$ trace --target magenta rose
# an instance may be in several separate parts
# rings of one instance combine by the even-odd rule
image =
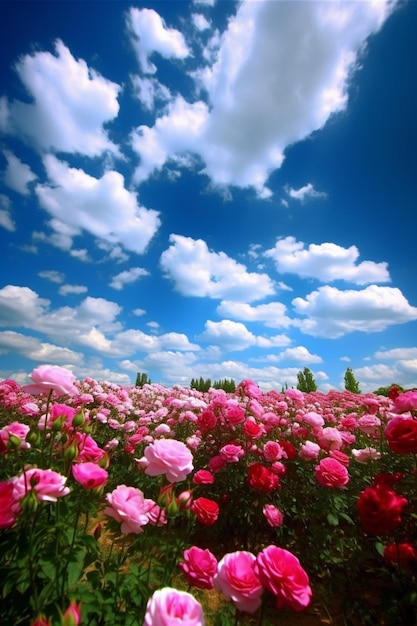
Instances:
[[[217,424],[217,417],[211,409],[205,409],[198,415],[197,422],[197,427],[202,431],[200,432],[205,433],[215,428]]]
[[[402,417],[395,417],[389,421],[385,429],[385,434],[389,447],[393,452],[398,454],[413,453],[417,453],[417,419]]]
[[[77,482],[87,489],[95,489],[104,486],[108,477],[108,472],[92,462],[87,462],[83,463],[77,463],[72,465],[72,472],[73,476]]]
[[[0,482],[0,529],[9,528],[14,524],[20,512],[20,506],[19,502],[14,495],[14,485],[15,479],[4,482]]]
[[[165,474],[168,481],[172,483],[183,481],[188,474],[193,470],[193,456],[189,448],[183,442],[173,439],[161,439],[153,442],[144,450],[144,455],[148,462],[148,464],[145,470],[145,474],[152,476]]]
[[[253,463],[248,468],[248,484],[254,489],[263,493],[269,494],[280,486],[279,476],[271,470],[263,465],[258,463]]]
[[[246,437],[250,439],[257,439],[265,434],[265,429],[263,425],[259,424],[252,418],[248,418],[245,422],[243,426],[243,431]]]
[[[219,505],[214,501],[205,497],[201,497],[194,500],[191,506],[191,511],[196,515],[197,519],[202,525],[207,526],[212,526],[217,520],[219,513]]]
[[[295,611],[300,611],[309,605],[312,594],[307,573],[302,567],[297,557],[285,549],[270,544],[257,555],[255,569],[262,584],[269,591],[276,596],[277,609],[288,607]]]
[[[240,407],[236,405],[229,405],[226,411],[226,418],[230,425],[234,426],[241,423],[245,420],[245,414],[244,410]]]
[[[213,475],[210,471],[202,469],[196,472],[193,477],[193,483],[197,485],[212,484],[213,484],[215,480]]]
[[[321,460],[319,464],[315,468],[315,474],[318,483],[324,486],[338,488],[345,486],[349,481],[349,476],[347,468],[334,458],[326,457]]]
[[[143,532],[143,526],[147,524],[150,520],[150,515],[155,506],[155,502],[149,499],[145,499],[143,493],[140,489],[123,485],[119,485],[113,492],[106,494],[106,500],[110,506],[106,507],[104,511],[106,515],[121,523],[121,532],[124,534],[132,533],[137,534]]]
[[[220,449],[220,455],[226,462],[231,463],[235,463],[239,462],[240,458],[244,456],[245,452],[242,446],[233,444],[227,444]]]
[[[205,622],[202,608],[199,602],[189,593],[166,587],[165,588],[155,591],[147,603],[146,612],[144,618],[143,626],[182,626],[204,626]]]
[[[19,501],[22,500],[29,491],[34,491],[38,500],[45,502],[56,502],[58,498],[68,495],[70,492],[69,488],[65,486],[67,479],[66,477],[50,469],[45,470],[36,468],[31,468],[24,471],[16,480],[14,484],[14,498]]]
[[[409,503],[405,497],[397,494],[388,484],[381,482],[372,487],[369,487],[362,491],[357,501],[357,507],[361,522],[365,531],[374,535],[383,535],[397,528],[402,522],[401,515],[405,506]]]
[[[249,613],[253,613],[258,609],[262,602],[261,597],[263,593],[263,588],[258,576],[255,571],[254,566],[256,561],[255,557],[252,553],[245,551],[237,551],[225,555],[218,564],[217,572],[214,578],[214,586],[216,590],[221,592],[229,599],[231,599],[239,611],[243,611]]]
[[[69,370],[58,366],[50,365],[41,365],[33,370],[31,376],[33,383],[22,387],[25,392],[36,395],[48,395],[52,391],[53,395],[57,397],[65,395],[75,396],[78,392],[74,384],[75,380],[74,374]]]
[[[394,410],[399,413],[407,412],[408,411],[417,410],[417,391],[408,391],[403,393],[395,398],[394,403]]]
[[[194,546],[189,549],[184,551],[184,562],[179,563],[179,566],[183,572],[187,580],[189,585],[202,589],[213,589],[213,578],[217,570],[217,558],[207,549],[202,549],[196,546]]]

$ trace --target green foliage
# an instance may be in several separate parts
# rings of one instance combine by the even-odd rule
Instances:
[[[358,381],[356,379],[351,368],[349,366],[346,370],[344,377],[345,387],[346,390],[356,394],[360,394],[361,393]]]
[[[234,380],[233,379],[229,379],[223,378],[225,379],[216,380],[213,384],[213,388],[218,389],[223,389],[225,392],[230,393],[234,393],[236,390],[236,385]]]
[[[312,372],[308,367],[304,367],[304,369],[298,372],[297,377],[298,380],[297,389],[305,393],[309,393],[312,392],[317,391],[317,386]]]
[[[204,379],[202,376],[198,379],[192,379],[190,384],[190,388],[202,392],[207,392],[211,387],[212,386],[211,379]]]

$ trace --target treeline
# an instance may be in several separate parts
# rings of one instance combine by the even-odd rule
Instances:
[[[236,390],[236,384],[234,380],[225,378],[224,379],[216,380],[212,383],[210,378],[204,379],[202,376],[198,379],[192,379],[190,383],[190,388],[195,389],[199,391],[204,392],[208,391],[210,388],[221,389],[229,393],[234,393]]]

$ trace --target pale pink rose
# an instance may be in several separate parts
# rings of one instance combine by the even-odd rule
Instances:
[[[247,379],[240,382],[236,390],[237,394],[243,394],[249,397],[256,398],[261,396],[262,392],[256,383],[251,380]]]
[[[138,534],[143,532],[143,528],[149,521],[149,513],[155,503],[150,506],[150,501],[146,501],[143,493],[140,489],[123,485],[119,485],[116,489],[106,495],[106,499],[110,506],[105,508],[104,513],[121,523],[121,533],[126,534],[133,533]]]
[[[395,398],[394,403],[394,411],[397,413],[402,413],[414,410],[417,410],[417,391],[408,391],[401,394]]]
[[[93,489],[103,487],[107,481],[108,472],[92,462],[84,462],[82,463],[77,463],[72,465],[72,472],[74,479],[86,489]]]
[[[304,393],[299,390],[291,388],[290,388],[285,391],[285,395],[299,405],[303,405],[304,403]]]
[[[15,479],[3,482],[0,482],[0,529],[9,528],[14,525],[20,511],[20,506],[19,501],[16,500],[14,493],[14,487]]]
[[[69,370],[58,366],[50,365],[41,365],[33,370],[31,376],[33,383],[22,387],[25,392],[36,395],[48,395],[52,391],[54,396],[58,397],[64,395],[68,395],[72,396],[76,395],[78,391],[74,384],[76,379],[73,373]]]
[[[309,461],[317,459],[319,455],[321,448],[317,443],[308,440],[303,444],[301,446],[299,452],[299,456],[305,461]]]
[[[144,454],[149,463],[145,470],[145,474],[152,476],[165,474],[168,481],[172,483],[183,481],[186,477],[193,469],[193,456],[190,450],[183,442],[173,439],[160,439],[151,444],[145,449]]]
[[[309,605],[312,594],[307,573],[302,567],[298,559],[293,554],[286,550],[270,544],[257,555],[255,570],[263,586],[276,596],[277,608],[280,609],[288,607],[295,611],[300,611]]]
[[[277,461],[281,459],[283,455],[283,451],[281,447],[278,442],[273,441],[269,441],[264,444],[263,450],[263,454],[266,461],[270,462]]]
[[[323,426],[324,422],[323,416],[313,411],[310,411],[302,416],[303,421],[309,424],[310,426],[315,427],[319,427]]]
[[[367,414],[359,418],[357,425],[360,430],[366,434],[373,436],[377,435],[379,432],[381,424],[381,420],[375,415],[371,414]]]
[[[349,481],[349,476],[347,468],[335,459],[328,457],[321,460],[318,466],[315,467],[315,474],[318,483],[324,486],[338,488],[345,486]]]
[[[202,589],[213,589],[213,578],[217,571],[217,558],[207,549],[202,549],[196,546],[194,546],[189,549],[184,551],[184,562],[178,563],[185,576],[189,585]]]
[[[241,445],[227,444],[220,449],[220,455],[226,462],[231,463],[237,463],[240,459],[245,453],[245,452]]]
[[[225,555],[218,564],[217,572],[214,578],[214,586],[217,591],[221,591],[228,599],[231,599],[239,611],[243,611],[249,613],[253,613],[258,609],[262,602],[261,597],[263,593],[263,588],[258,576],[255,572],[254,567],[256,561],[255,557],[252,553],[245,551],[237,551]]]
[[[333,427],[325,427],[318,432],[317,437],[319,443],[322,449],[326,450],[339,449],[342,447],[343,441],[340,431]]]
[[[22,500],[29,491],[34,491],[38,500],[46,502],[56,502],[58,498],[68,495],[71,491],[65,485],[67,478],[50,469],[45,470],[36,468],[32,468],[24,471],[17,479],[14,484],[14,498],[19,501]]]
[[[148,518],[151,525],[159,527],[167,524],[167,520],[165,511],[160,507],[157,503],[150,499],[145,499],[145,504],[148,509]]]
[[[189,593],[166,587],[165,588],[155,591],[147,604],[143,626],[182,626],[204,626],[205,622],[202,608],[200,603]]]
[[[368,447],[364,449],[352,449],[351,452],[354,459],[358,462],[364,464],[368,463],[371,460],[377,460],[381,458],[381,453],[376,450],[376,449],[372,447]]]
[[[263,513],[269,525],[276,528],[282,526],[284,518],[283,514],[278,508],[271,504],[265,504],[263,508]]]

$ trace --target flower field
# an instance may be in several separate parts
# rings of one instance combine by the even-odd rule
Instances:
[[[303,624],[302,616],[310,615],[311,623],[358,626],[362,624],[415,625],[417,613],[417,392],[392,393],[390,397],[336,391],[306,394],[296,390],[262,392],[253,381],[243,380],[232,394],[216,388],[203,393],[194,389],[147,384],[142,387],[123,387],[87,378],[78,382],[69,370],[45,364],[32,371],[33,384],[22,387],[12,380],[0,381],[0,623],[27,626],[202,626]]]

